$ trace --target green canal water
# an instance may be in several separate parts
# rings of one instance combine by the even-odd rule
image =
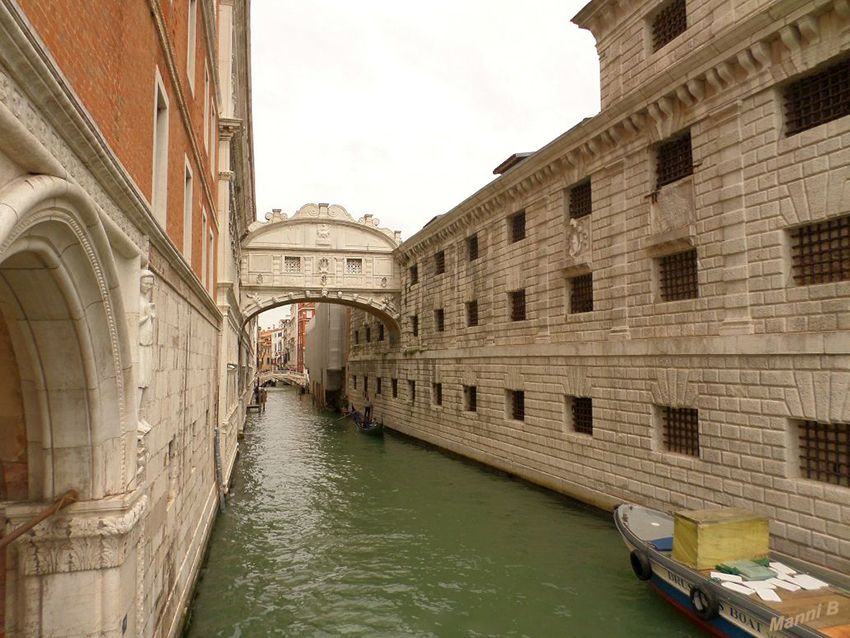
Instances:
[[[393,637],[680,637],[703,635],[631,573],[627,552],[609,516],[564,498],[392,434],[374,437],[358,433],[350,422],[334,422],[335,415],[318,413],[291,389],[271,389],[265,414],[250,417],[225,514],[218,517],[212,534],[209,553],[200,576],[187,633],[189,637],[338,636]]]

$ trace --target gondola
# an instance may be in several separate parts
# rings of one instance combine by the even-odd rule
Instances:
[[[781,636],[792,636],[800,638],[850,638],[850,592],[827,574],[819,573],[814,566],[800,564],[784,556],[769,555],[769,567],[777,577],[764,581],[749,581],[711,570],[696,570],[672,559],[674,518],[663,512],[632,504],[620,504],[615,509],[614,517],[617,528],[630,551],[631,567],[639,579],[645,581],[665,599],[715,636],[777,638]],[[769,596],[780,601],[762,599],[765,587],[774,593]]]
[[[383,433],[383,424],[379,423],[374,420],[366,422],[361,421],[359,422],[355,422],[359,432],[372,435],[377,435]]]

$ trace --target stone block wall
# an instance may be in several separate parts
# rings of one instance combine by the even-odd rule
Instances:
[[[600,114],[565,134],[403,243],[398,254],[406,268],[418,267],[418,283],[404,282],[401,343],[350,343],[348,394],[359,402],[366,376],[372,393],[381,377],[382,394],[373,397],[377,416],[396,429],[606,508],[627,499],[670,511],[730,504],[768,514],[776,550],[850,573],[850,487],[807,477],[800,463],[800,423],[812,420],[850,429],[850,334],[846,331],[850,304],[850,280],[801,286],[791,275],[791,232],[800,225],[850,214],[850,117],[842,117],[795,135],[788,135],[782,94],[786,83],[849,55],[850,16],[823,3],[736,3],[748,18],[713,27],[710,55],[694,24],[682,35],[661,79],[635,61],[631,79],[624,73],[621,98],[609,102]],[[665,302],[660,291],[660,262],[665,256],[696,248],[698,296]],[[690,131],[693,173],[657,189],[656,161],[659,145]],[[665,408],[698,410],[698,456],[669,451],[663,436]],[[571,278],[592,273],[593,307],[590,312],[571,312]],[[570,219],[570,189],[590,179],[593,211],[586,218]],[[574,431],[571,397],[592,399],[592,435]],[[526,290],[527,319],[511,321],[508,292]],[[526,238],[510,242],[509,217],[525,210]],[[702,16],[732,11],[726,2],[687,3]],[[351,331],[375,325],[377,318],[356,310],[351,316]],[[511,399],[513,391],[524,392],[524,420],[513,419]],[[466,303],[477,299],[479,326],[466,326]],[[477,388],[477,411],[467,411],[463,386]],[[465,239],[477,233],[480,257],[470,262]],[[629,47],[628,20],[609,32]],[[445,251],[446,273],[437,274],[435,253]],[[437,309],[444,311],[445,330],[437,330]],[[443,405],[437,405],[435,387],[440,383]],[[392,380],[397,379],[398,397],[392,397]],[[418,336],[411,329],[418,316]]]

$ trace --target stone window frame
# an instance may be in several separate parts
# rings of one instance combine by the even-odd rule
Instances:
[[[840,71],[843,64],[845,74],[850,75],[850,56],[845,52],[790,78],[778,87],[777,98],[779,103],[778,108],[782,115],[782,124],[783,138],[789,138],[809,130],[813,129],[850,114],[850,108],[845,104],[845,112],[840,112],[832,117],[819,119],[817,122],[795,126],[789,123],[793,118],[789,93],[815,78],[827,76],[836,70]],[[807,95],[800,101],[804,104],[811,104],[811,95]],[[844,91],[850,90],[845,87]]]
[[[525,422],[527,415],[525,407],[525,390],[505,389],[505,412],[507,420],[519,422]]]
[[[444,308],[439,308],[434,310],[435,328],[435,332],[445,332],[446,329],[445,324],[445,312]]]
[[[817,286],[837,283],[850,280],[850,277],[831,279],[827,281],[800,281],[795,271],[796,248],[795,233],[801,233],[803,228],[816,227],[836,223],[841,226],[841,231],[846,233],[847,226],[850,222],[850,212],[842,215],[832,215],[828,217],[810,220],[804,223],[796,224],[785,228],[782,237],[783,260],[785,264],[785,276],[786,282],[789,287]],[[829,262],[841,262],[840,252],[849,250],[845,241],[843,245],[838,251],[839,257]],[[801,275],[804,279],[807,275]]]
[[[376,376],[376,396],[382,395],[382,377],[378,376],[377,378]]]
[[[527,210],[524,208],[513,213],[507,217],[507,222],[508,244],[515,244],[528,238],[527,214]]]
[[[434,382],[432,385],[432,402],[435,407],[443,407],[443,386],[442,382]]]
[[[383,324],[379,322],[377,328],[378,326],[378,342],[383,342],[385,339],[385,328]]]
[[[299,256],[288,256],[284,255],[284,260],[282,265],[284,274],[301,274],[303,269],[302,268],[302,258]],[[289,269],[287,264],[297,264],[297,269]]]
[[[569,314],[573,315],[590,313],[594,311],[594,300],[593,271],[589,272],[578,274],[568,278],[569,284],[569,302],[568,306],[569,310]],[[590,295],[589,302],[580,295],[584,290],[586,282],[589,282],[589,289]],[[589,303],[589,307],[583,305],[579,306],[580,302],[584,304]]]
[[[666,47],[676,40],[682,35],[687,32],[690,27],[687,6],[687,0],[667,0],[650,10],[646,15],[644,21],[644,35],[646,55],[649,58],[656,55],[663,55],[671,50]],[[685,22],[685,26],[683,30],[679,31],[659,44],[656,43],[656,35],[657,21],[665,11],[670,11],[673,6],[678,4],[683,5]]]
[[[391,384],[392,398],[397,400],[398,396],[398,379],[396,378],[391,378]]]
[[[151,207],[153,215],[163,229],[165,229],[168,215],[168,204],[167,200],[168,188],[168,173],[170,114],[170,105],[167,91],[158,67],[155,74],[155,89],[153,131],[154,135],[153,142],[152,186],[151,199]]]
[[[594,437],[593,414],[593,397],[572,395],[564,395],[564,421],[566,426],[566,430],[570,433],[590,437]],[[578,405],[576,401],[586,401],[590,402],[589,406],[590,412],[590,427],[588,432],[586,429],[580,429],[577,425],[577,421],[576,417],[577,411],[583,409],[585,405]]]
[[[415,314],[410,317],[411,332],[412,336],[417,337],[419,336],[419,316]]]
[[[850,424],[828,420],[797,418],[788,419],[788,477],[809,482],[814,485],[827,485],[841,489],[850,487],[850,468],[847,464],[850,456]],[[810,435],[813,429],[818,430],[816,439],[815,454],[806,452],[805,442],[811,441],[811,437],[804,436],[803,431],[804,427]],[[809,460],[818,462],[816,467],[806,467],[803,462]],[[837,481],[825,480],[819,476],[826,475],[827,479],[837,476]],[[833,467],[821,467],[824,460],[828,461]],[[841,465],[845,466],[844,472],[840,471]],[[827,459],[823,459],[824,453],[828,455]],[[823,439],[828,433],[828,441]],[[837,437],[834,436],[836,432],[840,432]],[[840,463],[843,456],[844,462]]]
[[[480,241],[479,234],[476,232],[466,237],[465,244],[466,242],[466,247],[467,261],[470,262],[476,261],[480,256]]]
[[[187,50],[187,58],[186,69],[189,87],[192,95],[194,96],[195,90],[197,35],[198,9],[198,0],[188,0]]]
[[[477,413],[478,402],[477,391],[477,386],[473,385],[463,385],[463,408],[465,412]]]
[[[410,287],[419,283],[418,264],[414,264],[409,266],[408,270],[409,284]]]
[[[359,345],[359,329],[358,329],[354,331],[354,337],[355,345]]]
[[[699,261],[699,253],[696,247],[690,247],[683,250],[671,250],[658,255],[653,259],[652,278],[653,294],[655,305],[682,302],[692,302],[699,297],[699,278],[700,274]],[[669,264],[671,259],[677,256],[689,253],[694,254],[696,286],[696,295],[677,299],[671,299],[665,298],[664,283],[664,271],[665,265]]]
[[[355,373],[353,376],[352,374],[352,379],[353,389],[356,390],[357,388],[357,376]]]
[[[651,194],[657,193],[666,186],[673,184],[694,175],[699,164],[694,160],[694,145],[693,128],[689,126],[678,131],[664,138],[650,147],[650,173],[652,181]],[[671,179],[659,175],[659,167],[665,159],[662,155],[669,153],[672,157],[676,157],[677,145],[686,137],[689,141],[690,168],[676,177]],[[663,179],[665,183],[659,183]],[[668,157],[667,161],[671,161]]]
[[[593,211],[593,180],[591,176],[587,176],[574,184],[567,189],[565,200],[567,221],[582,219],[591,215]],[[582,208],[584,194],[578,190],[587,188],[588,211]]]
[[[371,330],[370,326],[366,326],[365,329],[365,339],[366,343],[371,343]]]
[[[508,292],[508,304],[509,318],[511,322],[519,322],[528,320],[528,297],[526,289],[522,288]]]
[[[411,405],[415,405],[416,399],[416,380],[408,379],[408,401]]]
[[[464,303],[466,320],[466,327],[476,327],[480,325],[480,318],[478,300],[474,299]]]
[[[352,258],[347,257],[345,260],[345,275],[352,275],[356,276],[363,275],[365,271],[365,261],[362,257],[356,258],[350,257]],[[359,271],[351,267],[355,266],[359,264]]]
[[[703,421],[698,408],[690,405],[685,406],[679,405],[653,404],[652,409],[653,433],[653,447],[661,454],[697,460],[703,460]],[[695,455],[670,449],[669,443],[665,438],[667,423],[665,417],[670,413],[667,411],[688,411],[696,414],[696,439],[698,454]]]
[[[436,252],[434,256],[434,261],[435,275],[440,275],[446,273],[446,260],[445,249]]]

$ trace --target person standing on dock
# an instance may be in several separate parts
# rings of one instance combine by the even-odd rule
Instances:
[[[263,387],[259,389],[259,398],[260,412],[264,413],[266,405],[267,397],[267,390]]]
[[[371,421],[372,409],[372,403],[368,393],[364,392],[364,418],[366,422]]]

